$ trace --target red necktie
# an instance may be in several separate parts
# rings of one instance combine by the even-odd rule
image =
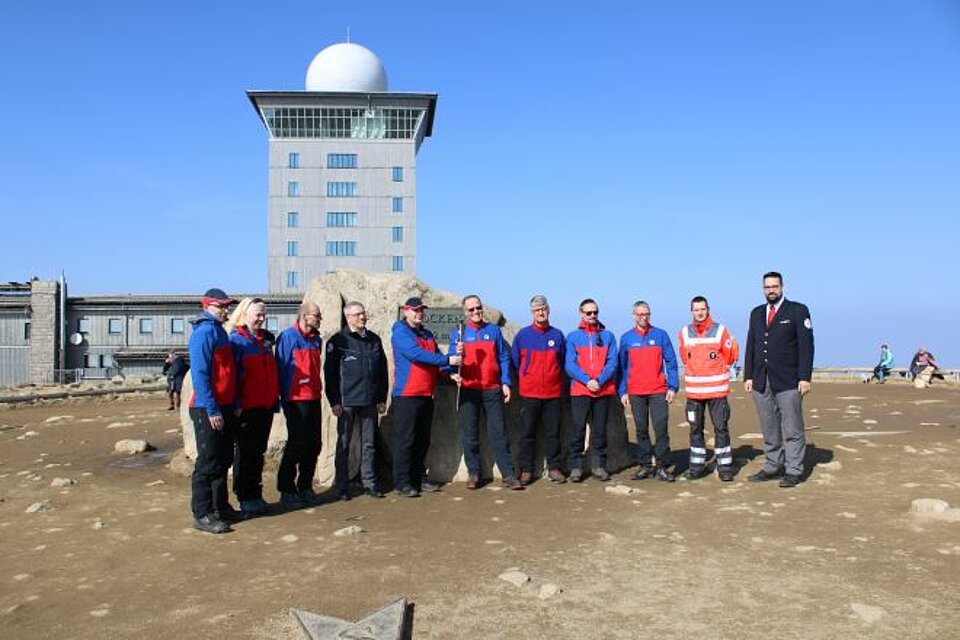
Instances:
[[[767,317],[767,326],[770,326],[775,315],[776,309],[775,305],[770,304],[769,307]]]

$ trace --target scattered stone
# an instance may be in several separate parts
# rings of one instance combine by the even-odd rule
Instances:
[[[927,498],[920,498],[912,501],[911,506],[911,511],[915,513],[926,514],[942,514],[947,512],[950,508],[948,503],[944,500]]]
[[[816,547],[811,545],[799,545],[794,548],[797,552],[805,553],[810,552],[816,550]]]
[[[874,606],[858,603],[851,603],[850,605],[854,614],[864,622],[871,624],[879,620],[885,613],[883,609]]]
[[[124,382],[124,377],[121,375],[116,375],[111,378],[111,383],[115,385],[122,385]]]
[[[108,616],[110,612],[109,608],[99,608],[90,611],[89,614],[94,617],[103,617]]]
[[[521,571],[517,570],[504,572],[497,577],[519,588],[524,586],[528,582],[530,581],[530,577]]]
[[[38,432],[31,430],[16,437],[17,440],[24,440],[30,438],[36,438],[39,434]]]
[[[922,422],[921,421],[920,426],[940,426],[940,422]]]
[[[866,397],[858,396],[841,396],[836,399],[841,400],[863,400],[867,399]]]
[[[109,429],[121,428],[123,427],[134,426],[134,423],[130,422],[115,422],[107,425],[106,428]]]
[[[745,433],[737,437],[740,439],[751,440],[760,440],[764,437],[759,433],[749,432],[751,433]]]
[[[834,435],[841,438],[861,438],[891,435],[898,435],[908,433],[908,431],[831,431],[822,433],[825,435]],[[870,446],[871,446],[871,443],[866,443]]]
[[[861,422],[866,425],[873,425],[878,424],[878,421],[873,419],[865,419]]]
[[[12,577],[16,581],[23,581],[28,579],[31,577],[30,574],[22,573],[14,576]]]
[[[154,481],[146,483],[146,486],[150,487],[157,486],[165,485],[166,483],[164,480],[160,479]]]
[[[599,535],[599,541],[606,543],[612,543],[616,541],[616,537],[606,532],[601,532]]]
[[[850,519],[855,519],[858,517],[857,514],[850,512],[841,512],[836,515],[839,517]]]
[[[99,530],[105,528],[106,524],[99,518],[95,520],[91,526],[91,528],[95,530]]]
[[[544,583],[540,588],[538,596],[540,600],[545,600],[560,594],[562,593],[562,589],[559,585],[552,583]]]
[[[299,538],[294,534],[287,534],[280,538],[280,542],[290,543],[298,542]]]
[[[636,489],[623,485],[619,485],[609,486],[605,487],[605,492],[616,495],[624,496],[628,496],[636,493]]]
[[[71,420],[75,416],[67,415],[59,415],[55,416],[52,416],[48,418],[43,422],[47,423],[53,423],[65,420]]]
[[[904,448],[904,452],[907,453],[914,454],[918,453],[918,450],[914,447],[910,445],[905,445]]]
[[[75,480],[68,478],[58,478],[53,479],[50,486],[53,487],[66,487],[71,486],[76,484]]]
[[[137,454],[155,450],[155,447],[145,440],[124,439],[116,442],[114,446],[115,453],[129,455]]]
[[[492,545],[496,545],[503,544],[503,541],[499,540],[485,540],[485,544]]]
[[[347,527],[340,529],[334,532],[333,535],[338,537],[349,536],[362,533],[365,531],[359,525],[352,525]]]
[[[39,501],[41,502],[36,502],[27,507],[25,513],[31,514],[36,513],[51,511],[53,508],[48,501]]]
[[[816,466],[822,469],[834,471],[842,469],[842,463],[839,461],[832,461],[828,463],[823,463]]]

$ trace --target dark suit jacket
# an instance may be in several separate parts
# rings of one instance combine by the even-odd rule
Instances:
[[[766,325],[767,304],[758,306],[751,311],[745,354],[744,379],[753,381],[755,391],[764,392],[768,378],[773,392],[779,392],[797,388],[799,381],[811,381],[814,352],[814,340],[809,311],[804,304],[784,299],[770,326]]]

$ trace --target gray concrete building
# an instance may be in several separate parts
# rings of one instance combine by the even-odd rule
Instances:
[[[248,91],[248,96],[269,134],[268,184],[268,292],[302,293],[312,278],[344,267],[370,271],[416,274],[416,156],[422,141],[432,133],[437,94],[388,93],[386,73],[378,57],[362,46],[344,42],[327,47],[315,57],[307,72],[306,91]]]

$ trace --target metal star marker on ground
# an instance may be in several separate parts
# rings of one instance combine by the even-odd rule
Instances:
[[[354,640],[402,640],[407,609],[407,602],[405,598],[401,598],[354,622],[321,615],[298,609],[291,609],[290,613],[299,624],[306,640],[327,640],[331,639]]]

